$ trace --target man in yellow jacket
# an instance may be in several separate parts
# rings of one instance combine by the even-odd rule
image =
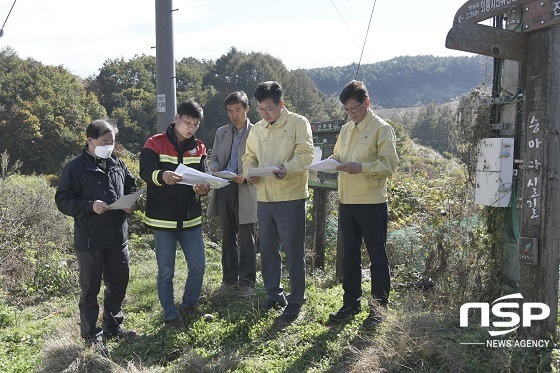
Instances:
[[[257,123],[249,133],[246,145],[246,151],[242,158],[244,173],[250,183],[255,183],[257,187],[257,218],[259,230],[262,276],[268,299],[265,305],[266,309],[278,309],[286,306],[280,318],[291,322],[296,319],[305,300],[305,200],[308,196],[308,175],[306,167],[312,163],[314,151],[310,122],[304,117],[288,111],[282,98],[282,87],[275,81],[259,83],[253,95],[257,101],[257,108],[263,119]],[[286,256],[291,293],[286,296],[281,284],[282,264],[280,253],[280,245]],[[268,176],[252,176],[249,172],[251,168],[273,167],[279,168]]]
[[[345,111],[351,120],[341,130],[331,157],[339,161],[338,191],[340,200],[339,221],[343,238],[344,253],[343,270],[343,306],[329,317],[331,321],[336,322],[361,312],[361,246],[363,237],[371,262],[371,292],[370,315],[365,323],[375,325],[381,321],[381,309],[387,306],[390,289],[390,278],[389,263],[386,250],[386,239],[388,218],[387,197],[387,178],[395,172],[398,160],[395,144],[396,140],[393,128],[387,123],[372,112],[367,89],[362,82],[353,80],[345,86],[339,97]]]

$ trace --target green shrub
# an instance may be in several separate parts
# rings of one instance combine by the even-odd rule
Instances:
[[[69,263],[72,259],[69,255],[71,251],[71,236],[72,230],[71,219],[58,212],[54,202],[54,188],[50,187],[44,177],[32,176],[10,175],[0,181],[0,258],[2,258],[2,268],[0,280],[5,291],[12,295],[43,295],[66,289],[73,283]]]

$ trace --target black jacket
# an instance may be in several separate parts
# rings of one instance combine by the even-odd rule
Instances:
[[[147,193],[146,212],[144,221],[149,228],[159,230],[182,230],[196,227],[201,225],[201,206],[200,197],[196,195],[192,186],[183,184],[167,185],[163,180],[163,172],[168,171],[175,171],[179,163],[206,173],[206,149],[204,144],[194,136],[179,144],[174,132],[174,124],[171,124],[164,133],[154,135],[147,140],[140,154],[140,175],[147,185]]]
[[[114,249],[126,245],[128,241],[128,229],[127,214],[122,210],[109,210],[102,214],[98,214],[93,211],[93,200],[102,200],[109,205],[124,195],[136,192],[136,180],[130,173],[123,162],[113,154],[110,158],[104,161],[95,158],[87,152],[87,148],[84,148],[83,153],[68,163],[62,171],[55,197],[55,201],[58,208],[62,213],[74,217],[74,243],[76,251],[85,251]],[[106,162],[105,170],[100,166],[100,162]]]

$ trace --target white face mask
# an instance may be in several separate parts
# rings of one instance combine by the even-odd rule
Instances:
[[[105,145],[103,146],[97,146],[94,151],[95,156],[100,157],[98,158],[106,159],[110,158],[111,155],[114,148],[114,145]]]

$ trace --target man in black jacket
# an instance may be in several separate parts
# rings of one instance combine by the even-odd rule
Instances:
[[[87,143],[81,155],[69,162],[62,171],[55,198],[58,209],[63,213],[74,218],[74,244],[79,264],[79,281],[81,292],[79,304],[82,337],[89,344],[95,345],[105,351],[101,337],[129,338],[135,336],[136,332],[124,330],[121,326],[123,320],[122,303],[124,299],[129,279],[129,261],[127,213],[132,213],[136,207],[120,210],[112,210],[108,206],[124,195],[130,194],[136,191],[136,181],[123,162],[112,153],[117,129],[104,120],[94,120],[86,129]],[[96,324],[99,312],[98,296],[103,278],[105,286],[103,304],[103,319],[101,329]]]

